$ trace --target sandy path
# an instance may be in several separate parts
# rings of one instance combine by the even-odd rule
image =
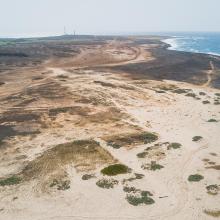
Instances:
[[[213,61],[210,61],[210,69],[207,73],[207,81],[204,85],[203,83],[203,87],[209,87],[212,81],[212,77],[215,73],[215,67]]]
[[[207,74],[207,82],[202,86],[195,86],[183,83],[171,82],[164,82],[168,85],[173,84],[183,89],[188,88],[192,89],[197,95],[202,91],[206,93],[206,97],[202,97],[200,101],[184,95],[169,92],[158,94],[153,86],[159,86],[162,82],[156,82],[150,81],[145,85],[138,85],[118,75],[92,72],[92,74],[82,70],[82,75],[56,67],[46,69],[51,72],[46,79],[52,78],[56,80],[58,75],[66,75],[70,78],[63,83],[72,91],[77,90],[80,82],[82,91],[88,89],[91,94],[96,95],[103,91],[105,100],[110,99],[114,106],[129,116],[124,122],[137,126],[145,131],[156,132],[159,136],[159,142],[177,142],[183,144],[180,150],[165,151],[166,157],[158,161],[165,168],[157,171],[144,170],[141,168],[142,164],[150,161],[146,159],[139,159],[136,155],[151,145],[141,145],[128,150],[127,148],[114,149],[106,145],[99,132],[94,139],[100,142],[101,146],[112,154],[119,161],[132,169],[134,173],[140,173],[146,175],[143,179],[129,183],[129,185],[152,192],[155,204],[151,206],[144,206],[134,207],[127,203],[123,190],[121,185],[111,190],[99,189],[95,183],[100,176],[100,171],[96,170],[97,180],[83,182],[81,178],[82,174],[72,170],[68,171],[72,178],[71,188],[67,191],[51,195],[49,194],[35,196],[31,190],[29,191],[24,188],[19,192],[19,199],[12,204],[11,192],[6,195],[2,204],[7,204],[2,216],[7,220],[15,219],[29,220],[32,215],[34,220],[43,219],[57,220],[62,219],[80,220],[87,219],[93,220],[102,219],[109,220],[126,219],[179,220],[195,220],[199,219],[206,220],[211,218],[203,214],[204,209],[211,206],[218,208],[218,199],[209,197],[205,187],[209,184],[215,184],[219,178],[218,173],[205,170],[202,159],[209,157],[209,153],[213,152],[219,155],[219,123],[208,123],[207,120],[213,117],[220,119],[218,106],[213,105],[214,94],[217,90],[207,88],[211,83],[215,68],[213,62],[209,62],[211,70]],[[136,47],[131,59],[104,65],[118,65],[144,61],[148,59],[143,48]],[[88,129],[86,136],[81,130],[77,131],[77,126],[73,123],[68,121],[71,140],[87,136],[94,131]],[[198,183],[192,184],[187,181],[188,176],[197,172],[205,176],[205,180]],[[44,138],[47,146],[49,141],[51,147],[59,141],[65,142],[65,134],[61,133],[61,136],[53,137],[49,140],[47,134]],[[113,84],[117,87],[107,87],[94,83],[95,79]],[[196,135],[201,135],[205,138],[201,142],[193,143],[191,138]],[[25,108],[31,110],[46,110],[41,106]],[[35,143],[30,141],[29,146],[41,146],[41,141]],[[204,99],[210,100],[211,104],[207,105],[201,104]],[[33,147],[32,158],[43,149],[37,151]],[[131,90],[127,90],[120,86],[130,86]],[[107,106],[97,106],[104,111]],[[77,82],[77,77],[83,77],[82,81]],[[33,85],[37,86],[42,84],[43,80]],[[126,177],[116,176],[120,181]],[[70,102],[63,106],[71,107]],[[108,131],[108,122],[104,128]],[[35,210],[38,204],[40,210]],[[61,115],[65,119],[65,114]]]

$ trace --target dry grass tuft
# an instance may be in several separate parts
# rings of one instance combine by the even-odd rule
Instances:
[[[219,216],[220,218],[220,210],[204,210],[204,213],[210,216],[218,218]]]
[[[79,140],[72,142],[58,145],[51,149],[45,152],[39,157],[32,161],[23,169],[22,174],[25,179],[37,178],[51,175],[55,173],[63,172],[65,166],[72,163],[78,172],[83,171],[90,171],[96,169],[96,167],[101,165],[115,162],[115,161],[111,154],[102,148],[99,143],[93,140]]]
[[[105,139],[110,146],[117,146],[117,148],[124,147],[130,147],[142,144],[148,144],[154,142],[158,140],[158,136],[156,134],[148,132],[136,132],[138,133],[124,134],[117,136],[112,136],[105,138]]]

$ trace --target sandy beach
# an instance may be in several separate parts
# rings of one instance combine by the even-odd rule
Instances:
[[[218,56],[172,51],[167,50],[168,45],[162,42],[163,37],[137,37],[102,37],[86,40],[57,39],[56,47],[54,41],[18,44],[16,54],[9,59],[2,56],[0,68],[0,158],[0,220],[86,220],[127,220],[131,219],[168,220],[207,220],[220,218],[220,89],[220,62]],[[13,46],[0,47],[0,55],[4,49],[9,54],[13,52]],[[33,47],[39,50],[36,54],[32,53]]]

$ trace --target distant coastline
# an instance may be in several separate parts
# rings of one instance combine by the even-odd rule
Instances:
[[[177,36],[173,36],[161,41],[169,45],[167,49],[170,50],[181,51],[186,52],[199,53],[220,56],[220,34],[218,33],[193,34],[192,34],[188,33],[184,35],[184,34]]]

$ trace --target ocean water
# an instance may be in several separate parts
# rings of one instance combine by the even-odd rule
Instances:
[[[203,53],[216,55],[220,56],[220,33],[173,33],[171,38],[164,40],[164,42],[170,44],[171,46],[167,49],[173,50],[191,52]]]

